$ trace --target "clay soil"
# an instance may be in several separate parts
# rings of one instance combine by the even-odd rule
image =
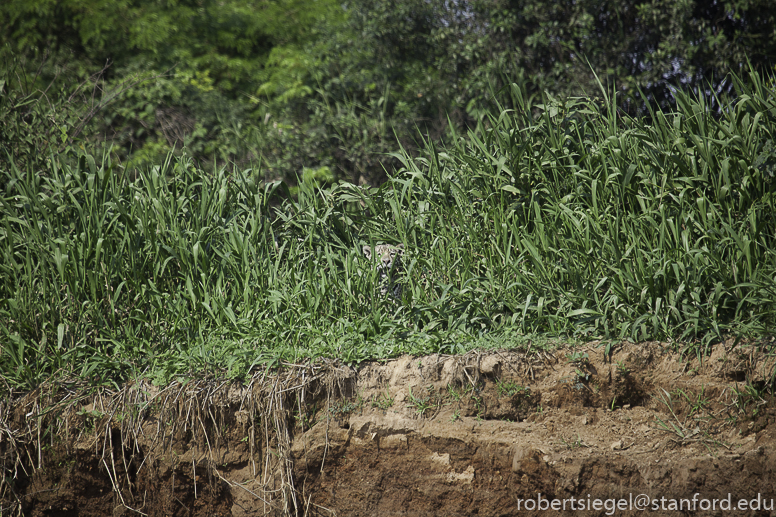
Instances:
[[[158,388],[140,383],[113,393],[80,394],[64,386],[3,402],[1,450],[3,463],[0,515],[195,515],[482,516],[555,514],[642,515],[641,504],[653,515],[725,514],[736,508],[735,515],[776,515],[776,405],[770,396],[774,375],[773,342],[769,340],[752,344],[719,343],[707,355],[681,354],[660,343],[619,344],[608,352],[598,343],[575,349],[479,352],[461,356],[407,357],[350,368],[335,364],[298,365],[295,375],[263,372],[251,385],[211,381]]]

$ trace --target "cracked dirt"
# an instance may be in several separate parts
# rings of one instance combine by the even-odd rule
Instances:
[[[75,397],[36,440],[21,438],[33,432],[29,415],[43,394],[30,394],[5,403],[0,451],[3,456],[2,515],[306,515],[372,516],[409,515],[546,515],[536,497],[569,503],[555,513],[572,515],[571,497],[590,515],[636,515],[632,499],[641,494],[663,503],[649,512],[658,515],[694,514],[699,511],[671,506],[681,499],[723,500],[707,513],[723,515],[725,500],[759,502],[756,509],[736,512],[741,515],[775,515],[776,405],[768,393],[776,372],[772,340],[743,345],[732,342],[717,344],[708,355],[680,354],[659,343],[619,344],[606,355],[596,342],[574,350],[481,352],[458,356],[404,357],[353,369],[333,364],[299,367],[294,378],[264,372],[258,382],[247,385],[212,381],[161,389],[140,383],[105,396]],[[591,505],[594,499],[627,501],[615,511]],[[61,386],[54,405],[63,408]]]

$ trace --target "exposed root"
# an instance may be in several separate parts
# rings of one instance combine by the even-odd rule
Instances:
[[[164,472],[170,473],[171,491],[175,491],[175,475],[185,463],[189,465],[194,486],[194,500],[203,492],[202,479],[207,479],[210,489],[237,487],[263,504],[266,515],[304,515],[328,510],[312,505],[309,498],[303,497],[295,485],[291,452],[293,412],[304,410],[305,401],[324,389],[344,392],[343,380],[350,375],[349,369],[326,363],[312,364],[285,364],[280,370],[257,372],[245,385],[220,379],[194,380],[184,383],[174,382],[162,389],[146,381],[129,383],[121,390],[106,388],[91,389],[79,382],[43,386],[14,400],[0,400],[0,451],[1,457],[0,500],[4,514],[21,515],[26,501],[15,492],[16,484],[29,482],[36,470],[44,467],[55,446],[55,437],[62,439],[65,449],[59,453],[69,456],[87,448],[94,451],[100,467],[110,481],[115,504],[135,514],[146,515],[144,508],[149,498],[148,488],[137,486],[143,470],[156,469],[155,478],[164,478]],[[251,489],[226,479],[216,466],[223,463],[230,434],[243,433],[249,451],[250,469],[255,481]],[[165,458],[167,465],[153,464],[148,458]]]

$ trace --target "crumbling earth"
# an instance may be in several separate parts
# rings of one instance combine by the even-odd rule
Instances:
[[[746,344],[720,342],[708,354],[679,353],[660,343],[622,344],[608,348],[596,342],[582,348],[547,351],[487,351],[458,356],[407,357],[350,368],[323,362],[256,374],[248,385],[204,380],[160,388],[140,382],[115,392],[84,393],[80,388],[58,385],[3,402],[1,451],[3,463],[0,515],[327,515],[350,516],[431,515],[537,515],[552,510],[567,516],[586,509],[588,515],[636,515],[645,506],[654,515],[709,513],[719,515],[736,508],[739,515],[775,515],[776,487],[776,406],[770,394],[776,372],[772,340]]]

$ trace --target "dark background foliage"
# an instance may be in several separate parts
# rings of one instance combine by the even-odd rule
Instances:
[[[171,151],[188,153],[198,160],[243,166],[261,162],[266,177],[294,181],[304,173],[324,183],[339,179],[379,185],[397,164],[391,155],[400,145],[411,152],[425,139],[442,141],[451,134],[475,127],[494,106],[515,106],[505,85],[516,82],[531,95],[573,96],[597,94],[596,75],[617,94],[619,108],[632,115],[649,113],[648,108],[674,109],[674,88],[690,89],[715,104],[714,95],[731,92],[730,72],[742,73],[749,61],[755,70],[771,69],[776,61],[776,5],[768,0],[478,0],[360,0],[356,2],[325,0],[197,0],[152,2],[137,0],[9,0],[0,4],[0,42],[2,46],[2,142],[14,159],[24,161],[22,149],[36,138],[60,150],[86,140],[108,144],[118,159],[136,166],[153,163]],[[29,134],[32,118],[51,121],[50,135]]]

